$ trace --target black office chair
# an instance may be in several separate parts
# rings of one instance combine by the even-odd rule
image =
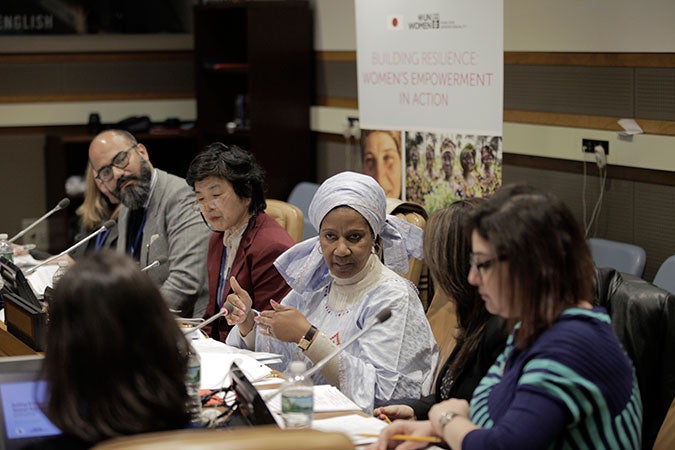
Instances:
[[[675,397],[675,296],[638,277],[608,268],[597,269],[596,296],[595,303],[606,308],[611,318],[613,327],[626,352],[633,362],[636,371],[643,407],[642,449],[651,449],[669,408]]]

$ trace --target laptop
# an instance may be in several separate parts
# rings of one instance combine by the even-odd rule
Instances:
[[[39,380],[43,358],[40,354],[35,356],[0,357],[0,450],[18,450],[29,444],[37,442],[61,434],[60,430],[50,422],[42,412],[39,406],[46,398],[46,382]]]
[[[229,427],[270,425],[278,426],[276,420],[258,391],[241,369],[234,361],[231,366],[230,373],[232,380],[232,387],[235,394],[238,407],[237,413],[229,419],[228,423]]]

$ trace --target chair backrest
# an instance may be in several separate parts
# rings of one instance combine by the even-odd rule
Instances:
[[[423,229],[425,228],[428,215],[423,206],[414,202],[405,202],[399,199],[391,198],[386,198],[386,213],[396,216]],[[420,292],[420,299],[426,308],[428,303],[427,292],[422,292],[420,288],[420,282],[423,272],[427,271],[425,264],[422,261],[412,257],[409,262],[409,271],[404,277],[414,283]]]
[[[134,450],[267,450],[272,448],[276,450],[349,450],[355,448],[347,436],[341,433],[325,432],[310,429],[296,430],[284,430],[274,427],[251,427],[232,430],[210,429],[192,429],[142,434],[112,439],[96,445],[93,449],[100,450],[115,450],[119,449]]]
[[[601,268],[611,267],[621,272],[641,277],[643,274],[646,262],[646,254],[643,248],[635,245],[621,242],[597,238],[591,238],[587,240],[596,267]]]
[[[409,272],[403,276],[419,287],[420,278],[424,267],[424,262],[415,258],[411,258],[409,261]],[[416,212],[400,212],[395,214],[396,216],[413,224],[423,229],[425,228],[426,220],[422,215]]]
[[[664,290],[636,276],[619,272],[613,269],[597,269],[596,294],[595,303],[606,308],[611,318],[612,325],[624,349],[633,362],[639,386],[643,406],[642,449],[651,449],[660,427],[675,396],[675,296]]]
[[[456,344],[457,323],[457,319],[455,303],[448,298],[448,296],[439,289],[437,289],[426,313],[426,315],[439,348],[438,371],[444,364],[452,352]]]
[[[662,263],[657,272],[654,278],[653,283],[655,285],[670,292],[675,294],[675,255],[668,258]]]
[[[304,217],[303,212],[296,206],[283,201],[271,199],[266,199],[267,207],[265,212],[271,216],[286,230],[296,243],[303,239],[303,231],[304,225],[303,221]]]
[[[295,186],[288,197],[287,202],[296,206],[303,212],[304,216],[303,240],[312,237],[317,236],[318,232],[308,220],[308,208],[320,184],[309,182],[301,182]]]

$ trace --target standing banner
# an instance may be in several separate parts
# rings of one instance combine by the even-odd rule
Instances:
[[[360,123],[363,130],[362,139],[363,170],[378,180],[388,196],[421,203],[430,213],[457,199],[488,195],[501,184],[503,93],[503,0],[355,0],[356,12],[358,90]]]

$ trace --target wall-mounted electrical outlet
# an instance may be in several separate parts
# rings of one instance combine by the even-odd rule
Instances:
[[[347,123],[349,135],[357,140],[359,140],[361,136],[361,131],[358,117],[348,116],[347,119]]]
[[[599,146],[603,148],[605,155],[609,154],[609,141],[603,140],[586,139],[582,139],[582,152],[587,153],[596,153],[596,147]]]

